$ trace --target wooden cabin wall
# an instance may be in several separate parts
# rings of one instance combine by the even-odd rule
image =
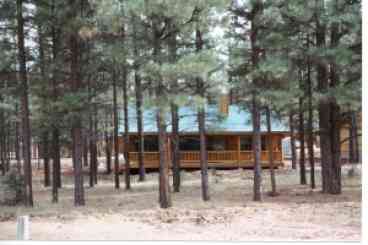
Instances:
[[[225,136],[226,138],[226,149],[232,151],[237,151],[238,149],[238,137],[240,136]]]

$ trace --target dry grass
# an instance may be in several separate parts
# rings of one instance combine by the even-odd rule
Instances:
[[[200,172],[183,172],[181,192],[172,194],[173,208],[166,210],[158,209],[158,177],[156,173],[148,174],[146,183],[137,182],[137,176],[132,177],[132,191],[125,191],[123,181],[121,190],[115,190],[113,184],[113,176],[99,175],[99,184],[94,188],[86,188],[86,206],[81,208],[73,208],[73,192],[72,177],[63,176],[63,187],[60,193],[60,203],[51,205],[51,189],[43,187],[40,175],[34,178],[34,189],[35,207],[31,209],[20,207],[0,207],[0,240],[15,239],[15,220],[17,215],[31,214],[32,225],[31,236],[37,240],[102,240],[223,240],[361,240],[361,177],[359,168],[355,177],[348,177],[348,168],[343,168],[343,193],[339,195],[321,195],[319,186],[312,192],[308,186],[298,186],[299,179],[297,171],[286,169],[277,170],[278,197],[271,197],[265,194],[261,203],[252,202],[252,186],[253,176],[250,170],[217,171],[210,174],[210,184],[211,202],[201,202]],[[266,193],[270,187],[268,170],[263,171],[263,192]],[[317,172],[317,184],[321,177]]]

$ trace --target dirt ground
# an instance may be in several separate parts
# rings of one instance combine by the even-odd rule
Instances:
[[[149,173],[146,182],[140,183],[136,175],[132,179],[132,191],[125,191],[122,177],[122,190],[115,190],[113,184],[113,176],[100,175],[98,185],[94,188],[86,188],[86,206],[81,208],[73,208],[73,180],[71,176],[63,176],[63,187],[60,192],[60,203],[51,205],[51,189],[42,187],[42,176],[39,172],[34,178],[34,192],[35,206],[32,210],[21,207],[0,207],[0,240],[12,240],[16,238],[16,216],[27,214],[31,216],[31,228],[30,232],[32,240],[201,240],[232,241],[305,240],[328,241],[357,241],[361,239],[361,172],[358,166],[355,177],[349,177],[347,173],[351,166],[345,166],[343,170],[343,193],[339,195],[326,195],[320,193],[320,185],[314,192],[307,186],[298,185],[299,180],[298,172],[287,167],[276,171],[279,196],[271,197],[266,194],[270,188],[268,170],[263,170],[263,202],[257,203],[252,201],[252,190],[253,174],[251,170],[211,171],[209,176],[211,201],[205,203],[201,199],[199,172],[183,172],[181,192],[172,194],[173,208],[162,210],[158,207],[158,177],[156,173]],[[319,183],[320,174],[318,169],[317,183]],[[87,187],[88,179],[85,179]]]

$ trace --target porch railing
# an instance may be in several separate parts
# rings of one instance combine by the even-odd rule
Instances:
[[[251,151],[208,151],[208,162],[214,161],[212,162],[227,161],[253,161],[253,152]],[[180,160],[184,162],[196,162],[200,160],[200,151],[180,151]],[[144,152],[144,162],[159,162],[159,152]],[[282,155],[281,151],[273,151],[273,157],[274,161],[282,161]],[[129,152],[130,160],[134,162],[138,161],[138,152]],[[261,161],[268,161],[268,151],[261,151]]]

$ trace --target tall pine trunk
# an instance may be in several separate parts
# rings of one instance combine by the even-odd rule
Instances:
[[[18,117],[19,113],[18,104],[16,101],[15,110],[16,119],[15,124],[15,137],[14,146],[16,162],[17,169],[18,173],[21,173],[21,167],[20,150],[20,144],[19,127],[20,127]]]
[[[58,180],[59,176],[58,167],[60,161],[59,154],[60,150],[59,141],[59,131],[57,128],[53,128],[52,135],[52,156],[53,160],[52,177],[52,201],[53,203],[57,203],[58,201]]]
[[[341,184],[341,177],[340,146],[340,121],[341,123],[340,107],[337,102],[336,98],[333,95],[330,100],[331,116],[331,126],[330,133],[331,143],[332,161],[330,174],[329,179],[329,193],[334,194],[340,194],[342,189]],[[330,86],[332,89],[338,86],[339,80],[338,68],[335,59],[330,64]],[[330,45],[332,49],[336,49],[338,45],[339,41],[339,25],[337,22],[333,22],[331,28],[331,32]],[[336,1],[335,3],[336,12],[338,7]]]
[[[50,180],[49,159],[49,132],[45,131],[42,136],[43,155],[44,169],[44,186],[46,187],[50,186]],[[38,27],[39,44],[39,48],[40,64],[41,76],[44,81],[47,81],[47,78],[45,68],[45,58],[44,41],[44,37],[41,24]]]
[[[129,135],[129,121],[128,106],[129,108],[128,101],[128,88],[127,69],[125,66],[123,69],[123,91],[124,111],[124,150],[125,168],[125,172],[124,170],[125,176],[125,188],[128,190],[132,189],[131,188],[130,173],[130,169],[129,148],[129,142],[130,144]]]
[[[0,165],[3,177],[6,173],[6,166],[4,154],[5,152],[4,140],[5,130],[5,125],[4,114],[3,110],[0,109]],[[2,101],[2,96],[0,93],[0,104]]]
[[[297,167],[297,157],[296,148],[295,131],[295,126],[294,115],[292,111],[290,111],[289,116],[290,137],[291,157],[292,169],[296,169]]]
[[[112,171],[111,166],[111,153],[112,149],[111,138],[110,133],[109,135],[108,130],[109,129],[105,129],[104,135],[105,139],[105,145],[106,163],[106,174],[110,175]],[[107,128],[110,123],[108,123],[108,116],[106,112],[106,128]]]
[[[299,160],[300,180],[300,184],[302,185],[306,185],[307,183],[306,177],[305,158],[305,135],[304,116],[304,98],[302,97],[300,98],[299,99],[299,129],[298,131],[300,144],[299,155],[300,155]],[[301,87],[302,91],[304,89],[302,85]],[[302,76],[301,78],[301,84],[302,82]]]
[[[261,196],[261,187],[262,181],[261,174],[262,170],[261,165],[261,140],[260,117],[260,113],[257,98],[256,100],[256,96],[253,92],[252,99],[252,113],[253,133],[253,137],[252,146],[253,150],[254,168],[254,177],[253,196],[253,200],[256,201],[261,201],[262,197]]]
[[[337,194],[341,194],[341,177],[340,154],[340,147],[339,138],[340,134],[339,121],[339,108],[334,97],[327,94],[330,87],[335,87],[338,83],[338,78],[336,64],[331,61],[330,68],[330,80],[328,77],[328,71],[326,65],[322,63],[317,63],[317,69],[318,91],[324,95],[319,102],[319,121],[321,145],[322,175],[322,190],[324,193]],[[326,48],[326,26],[321,22],[321,17],[324,13],[324,1],[320,0],[317,0],[316,17],[316,43],[318,48],[322,49]],[[337,48],[339,32],[338,34],[339,27],[336,23],[332,23],[331,28],[331,48]]]
[[[160,77],[159,79],[158,77],[155,94],[156,93],[157,112],[156,113],[158,133],[159,151],[159,199],[160,207],[164,209],[171,207],[172,203],[170,193],[169,173],[168,154],[167,134],[166,130],[166,126],[165,107],[167,103],[167,96],[164,85]],[[158,64],[160,64],[161,42],[161,31],[159,27],[159,21],[156,17],[152,17],[153,33],[153,55],[154,61]]]
[[[171,147],[172,159],[173,181],[173,186],[174,192],[179,192],[180,190],[181,177],[180,174],[180,166],[179,137],[179,107],[173,101],[171,104],[171,118],[172,124]],[[169,59],[170,63],[175,64],[177,57],[177,36],[175,30],[175,25],[170,22],[170,29],[172,32],[168,39]],[[172,93],[177,94],[178,90],[178,82],[174,79],[171,91]]]
[[[179,133],[179,121],[178,108],[179,107],[172,103],[171,107],[172,127],[172,135],[171,139],[172,153],[172,159],[173,179],[173,184],[174,192],[180,192],[181,179],[180,172],[181,167],[180,166],[180,157],[179,146],[180,142]]]
[[[93,120],[91,115],[90,114],[89,123],[90,140],[89,143],[90,154],[89,173],[89,185],[90,187],[94,187],[95,182],[94,178],[95,174],[94,175],[95,163],[95,154],[94,149],[93,130]]]
[[[314,148],[314,143],[313,122],[313,84],[311,76],[311,63],[309,58],[308,56],[307,63],[307,86],[308,108],[308,114],[307,135],[308,135],[307,140],[308,156],[310,167],[310,184],[312,189],[316,189],[315,178],[315,169]],[[309,45],[310,41],[309,34],[307,36],[307,47],[309,51]]]
[[[116,76],[116,72],[114,69],[113,74],[113,80],[112,78],[113,86],[113,107],[114,127],[114,176],[115,188],[118,189],[120,188],[120,182],[119,175],[120,171],[119,160],[119,143],[118,134],[119,122],[117,104],[117,99]]]
[[[61,171],[60,148],[60,134],[57,123],[58,113],[53,114],[54,119],[51,126],[52,130],[52,147],[53,169],[53,178],[52,182],[53,188],[53,202],[57,202],[58,198],[57,188],[61,188]],[[57,22],[56,17],[53,21],[51,29],[52,41],[52,61],[53,65],[52,74],[52,91],[53,101],[56,102],[58,98],[58,93],[57,86],[58,88],[57,77],[57,59],[59,52],[58,53],[59,45],[59,41],[57,35],[57,29],[56,31]],[[55,0],[53,0],[50,7],[51,14],[54,15],[56,14],[55,7]],[[54,189],[54,183],[55,184],[56,192]]]
[[[359,148],[358,133],[358,129],[356,119],[356,112],[354,111],[353,110],[350,114],[350,118],[349,137],[349,162],[352,163],[358,163],[359,161]]]
[[[261,175],[262,170],[261,165],[261,136],[260,123],[261,125],[260,117],[260,113],[259,102],[257,98],[256,91],[252,91],[252,113],[253,135],[253,140],[252,144],[254,159],[254,175],[253,198],[254,201],[261,201],[261,184],[262,180]],[[260,55],[260,49],[258,41],[258,36],[259,24],[257,18],[262,13],[263,9],[263,4],[261,0],[253,1],[253,6],[252,11],[253,15],[251,21],[250,39],[251,47],[252,65],[254,69],[257,69],[258,67]],[[253,77],[253,86],[256,87],[259,85],[259,79]]]
[[[205,113],[206,113],[204,105],[200,105],[198,109],[197,115],[198,119],[198,127],[200,138],[200,158],[201,178],[202,200],[205,201],[209,201],[210,199],[208,183],[208,170],[207,147],[206,130],[205,123],[206,117]],[[196,51],[200,53],[203,48],[203,43],[202,34],[198,26],[197,28],[196,33]],[[201,80],[201,78],[197,78],[197,93],[201,98],[205,99],[205,88],[204,81]]]
[[[271,113],[269,107],[266,108],[266,113],[267,129],[268,135],[267,139],[268,145],[269,165],[270,169],[271,189],[271,191],[270,195],[272,196],[276,196],[277,194],[276,185],[276,181],[274,165],[273,152],[272,132],[271,119]]]
[[[90,167],[89,165],[90,170],[89,183],[90,187],[94,187],[95,184],[97,184],[97,133],[97,108],[95,103],[91,109],[90,107],[89,124],[89,129],[90,135],[89,133],[90,145]]]
[[[73,155],[74,177],[74,206],[85,206],[84,187],[82,164],[82,122],[81,113],[78,111],[74,111],[74,117],[72,122],[72,126],[71,130],[73,146]],[[78,34],[76,29],[71,30],[69,42],[70,48],[71,61],[70,65],[71,77],[71,89],[73,93],[79,93],[81,89],[82,84],[80,70],[81,63],[80,56],[81,41]],[[77,12],[78,8],[76,8],[79,4],[75,1],[71,1],[70,17],[72,21],[76,21],[78,17]]]
[[[158,108],[157,117],[157,123],[159,130],[159,153],[160,157],[159,162],[159,199],[160,207],[165,209],[171,207],[172,205],[170,193],[169,178],[168,174],[169,170],[168,163],[167,141],[167,137],[165,121],[164,112],[163,108]]]
[[[138,46],[137,44],[138,40],[136,36],[136,18],[134,18],[133,23],[133,38],[135,41],[133,50],[135,58],[134,65],[134,78],[135,82],[136,102],[137,125],[138,135],[138,155],[139,177],[139,181],[145,181],[144,154],[144,139],[143,116],[143,110],[142,106],[143,102],[143,94],[142,96],[143,91],[141,79],[140,75],[139,54]]]
[[[94,171],[93,169],[94,176],[94,180],[95,184],[98,184],[98,151],[97,147],[98,133],[98,110],[97,105],[98,104],[94,103],[94,118],[93,123],[94,121],[93,130],[93,142],[94,160]]]
[[[319,128],[320,136],[321,156],[322,178],[322,190],[324,193],[328,193],[328,182],[329,170],[331,167],[332,159],[331,144],[329,132],[331,127],[330,122],[330,116],[331,112],[330,110],[329,99],[325,96],[320,99],[318,107],[319,113]],[[317,74],[318,88],[319,92],[326,93],[328,88],[328,78],[327,69],[324,64],[317,64]],[[326,47],[326,27],[321,23],[317,17],[317,22],[316,41],[317,47],[322,49]],[[317,1],[318,14],[321,14],[324,10],[324,2],[321,0]]]
[[[5,150],[6,166],[6,170],[7,172],[10,171],[11,157],[11,130],[12,130],[11,126],[11,122],[9,120],[6,128],[6,132],[7,132],[5,136]],[[9,114],[8,116],[10,116]]]
[[[24,161],[23,168],[24,166],[25,200],[25,206],[33,206],[32,178],[31,151],[31,137],[30,128],[28,94],[28,86],[26,64],[26,56],[24,40],[25,40],[24,33],[23,5],[23,0],[16,0],[17,20],[17,36],[18,58],[19,69],[20,73],[21,89],[21,111],[22,125],[23,153]]]
[[[44,174],[44,186],[46,187],[50,186],[50,173],[49,154],[49,134],[47,131],[43,133],[43,150]]]
[[[88,155],[89,149],[88,144],[89,140],[88,133],[88,129],[85,128],[83,131],[83,165],[84,167],[88,167]]]

